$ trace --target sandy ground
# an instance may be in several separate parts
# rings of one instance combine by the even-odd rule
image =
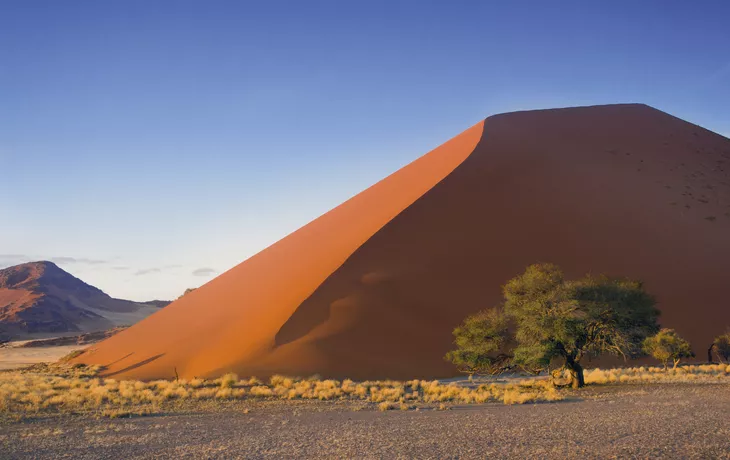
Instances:
[[[730,387],[725,384],[664,384],[650,386],[628,385],[591,388],[574,394],[565,402],[518,406],[492,404],[456,407],[443,411],[434,410],[377,412],[371,409],[361,410],[353,403],[299,402],[243,402],[219,410],[126,419],[99,419],[68,416],[18,422],[3,421],[0,427],[0,457],[11,459],[34,458],[114,459],[123,458],[487,458],[730,458]]]
[[[80,346],[78,345],[70,345],[68,346],[45,347],[35,348],[18,348],[14,346],[0,348],[0,370],[15,369],[33,364],[58,361],[61,357],[65,356],[73,351],[85,348],[87,345]],[[24,342],[14,342],[13,345],[17,345]]]

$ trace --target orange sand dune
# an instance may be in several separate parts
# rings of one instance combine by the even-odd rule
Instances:
[[[491,117],[147,319],[104,342],[80,358],[81,362],[109,365],[108,375],[133,378],[167,378],[178,372],[181,377],[212,376],[227,372],[265,377],[274,373],[357,378],[427,378],[454,375],[454,368],[442,359],[452,342],[451,331],[466,315],[499,302],[501,285],[535,261],[550,261],[561,265],[570,277],[589,272],[639,277],[658,298],[664,324],[690,339],[699,355],[715,335],[730,325],[728,291],[730,276],[730,140],[644,105],[614,105],[512,113]]]

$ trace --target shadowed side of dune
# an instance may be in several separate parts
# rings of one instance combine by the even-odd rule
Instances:
[[[486,119],[483,138],[473,154],[446,178],[369,239],[301,305],[277,334],[277,349],[256,362],[241,362],[241,368],[260,375],[277,372],[359,378],[398,378],[453,376],[454,368],[441,358],[451,345],[451,330],[467,315],[500,301],[500,286],[535,261],[550,261],[561,265],[571,277],[588,272],[630,276],[644,280],[649,291],[657,295],[664,325],[674,328],[693,343],[698,353],[730,322],[727,294],[730,254],[730,182],[725,164],[730,167],[730,141],[720,136],[643,105],[618,105],[505,114]]]
[[[275,343],[275,335],[307,297],[361,245],[382,227],[450,173],[472,152],[482,135],[482,121],[471,128],[232,269],[173,303],[158,313],[104,342],[80,357],[77,362],[101,364],[113,363],[107,371],[123,378],[161,378],[174,376],[175,367],[181,377],[205,376],[233,370],[245,374],[248,370],[245,365],[269,354]],[[135,363],[143,362],[142,366],[131,366],[126,356],[134,356]],[[159,357],[151,361],[144,361],[152,357]]]

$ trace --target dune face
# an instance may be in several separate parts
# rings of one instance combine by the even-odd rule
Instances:
[[[442,357],[452,345],[451,331],[466,315],[498,303],[502,284],[536,261],[558,263],[570,278],[590,272],[641,278],[659,301],[662,324],[690,340],[699,355],[730,323],[727,289],[730,281],[730,140],[644,105],[614,105],[512,113],[491,117],[147,319],[109,339],[78,359],[82,362],[109,365],[108,375],[133,378],[169,378],[177,371],[181,377],[212,376],[227,372],[265,377],[275,373],[347,378],[428,378],[450,376],[456,371]]]

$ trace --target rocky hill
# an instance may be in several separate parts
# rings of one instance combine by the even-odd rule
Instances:
[[[133,324],[163,307],[170,302],[156,301],[141,303],[112,298],[99,289],[86,283],[63,270],[51,262],[42,261],[22,264],[0,270],[0,336],[19,338],[28,338],[49,335],[64,335],[68,333],[102,331],[116,326]]]

